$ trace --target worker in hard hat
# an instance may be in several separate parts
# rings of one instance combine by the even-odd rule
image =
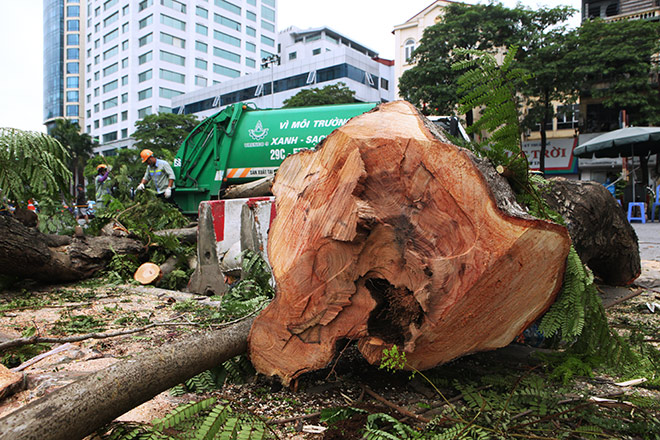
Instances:
[[[139,190],[144,190],[146,183],[153,180],[158,196],[164,197],[168,201],[172,202],[171,198],[175,187],[175,176],[172,168],[170,164],[164,160],[156,158],[151,150],[147,149],[143,149],[140,154],[143,163],[147,163],[147,169],[141,182],[136,189]]]
[[[111,180],[109,177],[109,169],[108,165],[104,164],[99,164],[97,167],[97,175],[95,179],[95,191],[96,209],[103,208],[104,197],[107,195],[111,195],[111,189],[112,185]]]

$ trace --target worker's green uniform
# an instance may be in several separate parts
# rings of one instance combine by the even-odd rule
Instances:
[[[154,166],[148,165],[145,173],[143,179],[147,182],[153,178],[157,193],[160,194],[164,193],[169,183],[169,179],[174,180],[175,176],[172,168],[168,162],[157,158]],[[174,181],[171,188],[174,189],[175,186]]]

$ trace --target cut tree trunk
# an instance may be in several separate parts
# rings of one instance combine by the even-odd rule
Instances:
[[[57,390],[0,419],[0,440],[73,440],[82,439],[126,412],[136,407],[160,393],[245,351],[247,345],[246,338],[253,319],[248,319],[223,329],[196,335],[175,343],[163,345],[158,348],[113,365]]]
[[[565,221],[574,246],[581,259],[593,272],[598,277],[608,284],[625,286],[630,284],[642,273],[637,235],[627,219],[625,212],[604,186],[595,182],[570,180],[562,178],[555,178],[547,181],[546,188],[542,195],[552,209],[561,214]]]
[[[192,244],[197,242],[197,226],[193,227],[175,229],[171,229],[156,231],[154,233],[155,235],[160,236],[173,235],[177,237],[181,243],[188,244]]]
[[[244,198],[268,196],[272,194],[271,189],[273,182],[274,176],[268,176],[255,181],[242,184],[229,186],[225,191],[223,198],[227,199]]]
[[[10,216],[0,216],[0,274],[23,278],[27,278],[49,283],[73,281],[87,278],[104,268],[115,254],[139,254],[144,252],[144,246],[136,240],[120,237],[90,237],[59,239],[40,233],[37,229],[27,227]]]
[[[383,351],[395,345],[406,354],[408,368],[426,369],[473,352],[506,346],[552,304],[562,283],[570,240],[565,227],[530,217],[518,206],[507,182],[488,163],[451,144],[409,104],[401,101],[382,105],[376,110],[355,118],[329,135],[317,151],[305,151],[289,157],[280,166],[273,189],[277,203],[277,215],[269,232],[268,255],[278,287],[274,301],[257,317],[249,336],[249,351],[253,364],[261,373],[279,376],[285,384],[305,372],[324,367],[332,360],[338,340],[358,340],[358,347],[369,363],[379,364]]]

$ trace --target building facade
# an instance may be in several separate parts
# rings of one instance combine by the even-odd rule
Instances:
[[[48,132],[52,129],[57,118],[66,118],[83,126],[81,99],[84,93],[84,85],[81,79],[82,66],[84,62],[84,54],[82,48],[82,36],[84,32],[84,22],[81,18],[81,7],[80,0],[44,0],[43,9],[44,45],[43,62],[44,66],[43,83],[44,87],[43,102],[44,109],[43,116]]]
[[[265,63],[263,70],[206,88],[190,92],[172,99],[173,111],[178,113],[195,114],[201,117],[209,116],[219,111],[222,107],[237,102],[250,102],[261,108],[277,108],[282,106],[284,101],[305,88],[322,87],[340,82],[344,83],[355,92],[355,99],[362,102],[386,102],[394,99],[394,91],[392,85],[394,70],[393,61],[380,59],[377,53],[342,35],[326,27],[302,30],[292,26],[278,35],[278,51],[279,63]]]
[[[417,14],[401,24],[394,26],[393,33],[395,37],[395,94],[398,100],[398,82],[403,72],[413,67],[415,63],[411,53],[418,47],[426,28],[435,24],[441,19],[445,9],[449,4],[457,2],[446,0],[436,0]]]

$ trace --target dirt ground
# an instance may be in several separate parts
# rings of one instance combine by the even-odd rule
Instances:
[[[0,418],[32,401],[91,372],[96,371],[144,350],[151,349],[188,333],[205,331],[203,310],[213,310],[214,302],[188,294],[132,285],[109,286],[92,281],[69,286],[34,287],[26,286],[20,291],[6,292],[0,296],[0,342],[17,338],[28,332],[57,337],[68,335],[133,329],[155,322],[162,324],[144,331],[105,339],[89,339],[81,342],[50,345],[61,350],[23,368],[19,367],[23,375],[22,389],[0,401]],[[242,385],[227,384],[215,394],[227,400],[242,411],[254,413],[265,419],[279,422],[272,425],[280,437],[290,439],[351,438],[347,433],[357,433],[364,422],[358,417],[343,422],[324,434],[305,432],[316,429],[319,424],[317,412],[324,408],[348,405],[368,408],[368,412],[387,412],[401,418],[402,414],[365,394],[366,388],[383,397],[390,403],[429,416],[428,408],[442,400],[429,384],[417,378],[410,380],[406,373],[390,374],[365,363],[353,349],[347,349],[334,364],[325,370],[304,376],[297,384],[297,389],[283,388],[275,380],[259,376]],[[660,278],[660,263],[643,260],[643,272],[639,282],[648,288],[633,287],[616,291],[620,298],[639,294],[607,309],[613,326],[623,332],[638,324],[660,335],[660,291],[653,287]],[[494,365],[524,369],[535,362],[530,355],[534,350],[521,346],[512,345],[494,352],[471,356],[455,361],[455,368],[468,371]],[[148,402],[121,416],[119,421],[146,422],[162,417],[179,405],[200,398],[190,393],[175,398],[168,392],[164,392]],[[574,385],[583,395],[600,396],[620,393],[623,388],[613,384],[617,378],[579,378]],[[25,347],[11,358],[12,367],[34,358],[35,354]],[[659,400],[660,392],[641,388],[635,392]],[[659,339],[647,336],[657,348]],[[659,303],[658,308],[652,313],[653,303]],[[628,391],[633,387],[622,387]]]

